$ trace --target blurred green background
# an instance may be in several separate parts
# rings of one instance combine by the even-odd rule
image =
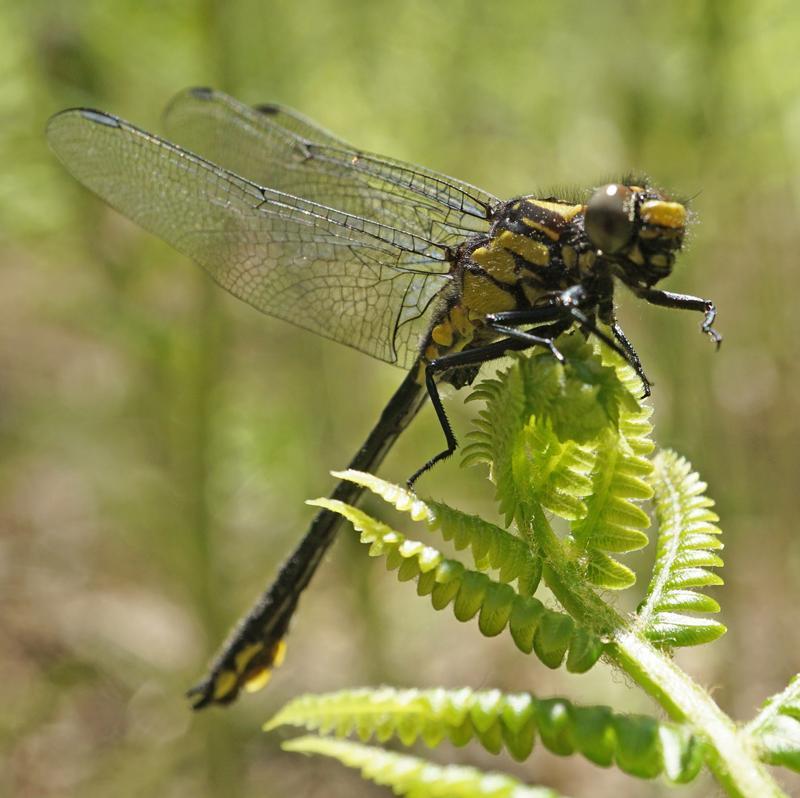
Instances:
[[[711,486],[725,529],[726,587],[716,591],[730,633],[714,645],[677,656],[735,718],[748,718],[765,696],[783,687],[800,665],[800,537],[796,529],[800,440],[800,322],[796,307],[800,277],[800,12],[786,2],[375,2],[312,0],[301,2],[7,2],[0,7],[0,552],[0,789],[13,796],[328,796],[383,795],[337,765],[280,753],[278,735],[261,735],[258,724],[299,692],[380,683],[526,689],[648,712],[653,706],[603,665],[581,678],[550,670],[516,651],[507,635],[488,641],[400,585],[344,534],[302,603],[289,642],[287,661],[267,690],[226,710],[192,715],[182,697],[234,619],[246,609],[303,530],[312,513],[302,502],[330,490],[329,470],[344,466],[401,378],[401,371],[258,314],[217,290],[195,266],[105,207],[70,178],[47,149],[42,132],[48,115],[69,105],[99,106],[156,132],[165,102],[186,85],[214,85],[248,102],[285,102],[363,148],[430,166],[506,196],[564,185],[587,185],[635,169],[692,200],[698,223],[668,287],[714,298],[725,343],[718,355],[699,333],[696,315],[661,310],[621,297],[620,316],[654,381],[657,439],[689,456]],[[444,749],[433,757],[504,769],[572,795],[665,796],[667,788],[538,751],[521,766],[474,749]],[[490,509],[491,489],[483,474],[452,462],[425,476],[418,489],[472,509]],[[399,481],[440,446],[440,434],[428,408],[391,455],[382,472]],[[463,436],[470,411],[461,391],[447,403]],[[702,778],[683,795],[707,796],[714,787]]]

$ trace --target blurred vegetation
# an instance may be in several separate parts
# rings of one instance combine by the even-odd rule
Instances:
[[[188,85],[215,85],[248,102],[283,101],[364,148],[427,165],[508,196],[640,170],[691,201],[697,217],[688,249],[666,287],[713,297],[726,343],[718,355],[699,333],[697,318],[621,299],[621,317],[654,381],[657,438],[690,457],[711,486],[725,529],[727,586],[717,593],[729,634],[714,646],[679,654],[684,665],[734,717],[746,717],[796,671],[800,637],[800,537],[796,529],[800,440],[800,317],[797,313],[800,194],[800,16],[790,0],[675,2],[359,2],[352,0],[188,2],[4,1],[0,5],[0,330],[0,651],[0,772],[14,796],[368,795],[368,788],[332,763],[298,761],[258,732],[259,724],[292,694],[370,683],[490,687],[554,693],[566,679],[574,700],[608,701],[607,675],[576,677],[539,667],[504,639],[486,640],[411,598],[343,536],[300,608],[285,664],[267,691],[230,709],[193,716],[181,698],[230,624],[259,592],[312,515],[302,500],[328,492],[330,469],[344,466],[402,375],[397,370],[258,314],[220,292],[194,266],[102,205],[70,179],[46,148],[43,130],[48,115],[70,105],[96,106],[158,131],[160,111],[172,95]],[[452,759],[532,777],[567,794],[614,795],[620,786],[614,775],[539,751],[524,765],[501,764],[468,748]],[[420,482],[418,490],[485,508],[492,491],[480,474],[447,463]],[[393,452],[383,472],[400,480],[439,446],[440,432],[426,411]],[[666,795],[664,784],[626,784],[625,795]],[[466,430],[462,391],[449,401],[457,428]],[[617,679],[614,705],[639,701]],[[433,644],[457,657],[428,657]],[[707,781],[683,794],[708,795]]]

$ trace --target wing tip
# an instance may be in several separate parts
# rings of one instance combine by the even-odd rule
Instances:
[[[280,106],[276,104],[272,103],[263,103],[254,106],[254,110],[260,113],[267,115],[276,115],[282,110]]]
[[[213,88],[206,86],[200,86],[196,87],[190,87],[184,92],[196,99],[207,101],[213,99],[215,92]]]
[[[86,108],[74,109],[80,115],[89,121],[111,127],[117,128],[121,126],[120,119],[113,115],[93,109]]]
[[[53,141],[53,137],[58,135],[59,128],[65,124],[69,125],[70,121],[78,117],[93,123],[102,125],[113,128],[121,128],[122,122],[118,117],[96,109],[81,107],[75,107],[63,110],[51,116],[48,120],[45,129],[46,134],[52,146]]]

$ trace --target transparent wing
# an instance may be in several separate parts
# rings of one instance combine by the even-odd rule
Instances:
[[[235,173],[261,184],[386,224],[403,228],[434,241],[453,246],[473,232],[485,232],[488,228],[487,219],[499,199],[477,188],[430,170],[359,151],[290,109],[274,105],[250,107],[224,94],[207,89],[189,89],[174,98],[164,114],[168,136],[182,146]]]
[[[115,208],[201,264],[221,286],[258,309],[407,369],[412,364],[434,302],[449,280],[443,246],[409,232],[258,185],[110,115],[87,109],[72,109],[52,117],[46,130],[51,147],[74,176]]]

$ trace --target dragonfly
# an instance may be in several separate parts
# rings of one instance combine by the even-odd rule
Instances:
[[[108,204],[201,265],[220,286],[261,311],[405,369],[405,377],[348,467],[373,472],[428,398],[440,423],[446,445],[408,478],[409,487],[432,466],[453,454],[458,444],[438,390],[442,383],[459,388],[473,383],[482,364],[538,345],[563,362],[555,340],[570,329],[595,336],[622,356],[638,374],[646,397],[651,387],[636,351],[617,321],[614,299],[619,284],[650,304],[700,312],[702,330],[719,346],[713,301],[656,287],[672,270],[689,224],[687,208],[639,178],[599,186],[574,199],[531,195],[505,200],[442,173],[357,149],[288,107],[271,104],[249,106],[209,88],[192,88],[177,95],[164,112],[169,141],[108,113],[88,108],[70,108],[53,116],[46,127],[49,144],[71,174]],[[343,518],[323,508],[260,598],[223,644],[201,682],[187,692],[195,708],[232,703],[242,691],[260,689],[283,659],[288,628],[299,601],[335,536]],[[342,480],[330,497],[350,504],[357,502],[364,488]]]

